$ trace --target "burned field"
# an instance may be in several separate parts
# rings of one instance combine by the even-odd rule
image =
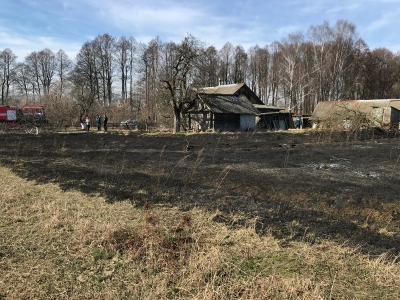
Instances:
[[[215,134],[149,134],[117,131],[106,134],[93,132],[45,133],[38,135],[0,134],[0,164],[9,168],[20,177],[39,183],[55,183],[65,191],[76,190],[84,193],[104,196],[112,211],[114,203],[127,200],[135,207],[142,207],[146,202],[186,210],[196,207],[215,212],[214,222],[223,222],[232,227],[241,226],[251,219],[256,220],[254,227],[259,234],[272,233],[284,246],[295,240],[313,244],[328,239],[360,248],[362,252],[377,255],[387,252],[396,255],[400,253],[400,138],[395,135],[369,133],[364,135],[351,136],[347,134],[306,131]]]

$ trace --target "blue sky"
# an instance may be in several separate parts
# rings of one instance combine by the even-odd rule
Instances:
[[[172,41],[179,42],[189,33],[200,40],[219,49],[228,41],[235,45],[242,45],[246,50],[253,45],[264,46],[283,39],[290,33],[301,31],[305,33],[311,25],[320,25],[327,20],[332,27],[339,20],[345,20],[354,24],[359,35],[371,49],[385,47],[395,53],[400,52],[400,0],[338,0],[334,1],[322,0],[213,0],[181,0],[10,0],[3,0],[0,6],[0,51],[9,48],[18,56],[18,60],[23,60],[28,53],[48,48],[56,52],[62,48],[73,60],[84,42],[92,40],[95,36],[106,33],[114,37],[133,37],[138,41],[146,43],[158,36],[164,42]]]

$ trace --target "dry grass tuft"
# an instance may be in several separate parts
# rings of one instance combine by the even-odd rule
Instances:
[[[135,251],[135,249],[139,249],[143,246],[144,240],[142,236],[135,232],[132,228],[126,227],[121,226],[108,233],[108,236],[100,243],[105,249],[120,252],[121,254],[129,252]]]

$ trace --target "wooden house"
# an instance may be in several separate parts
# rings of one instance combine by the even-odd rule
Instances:
[[[272,111],[275,112],[279,111],[279,108],[265,105],[253,91],[245,83],[238,83],[240,84],[221,85],[214,87],[209,87],[198,89],[195,97],[187,106],[184,112],[188,123],[189,130],[204,131],[210,130],[219,131],[254,130],[263,113]]]

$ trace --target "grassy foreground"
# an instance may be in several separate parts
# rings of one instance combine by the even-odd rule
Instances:
[[[396,259],[384,254],[378,257],[370,257],[360,254],[358,250],[326,240],[314,245],[295,241],[284,247],[270,235],[258,236],[254,229],[256,220],[252,220],[240,228],[233,228],[211,221],[216,214],[208,213],[199,208],[184,212],[173,207],[153,206],[149,200],[144,207],[136,208],[127,202],[106,203],[101,195],[88,195],[75,191],[64,192],[54,184],[38,185],[15,176],[8,168],[0,167],[0,299],[395,299],[400,298],[400,267]]]

